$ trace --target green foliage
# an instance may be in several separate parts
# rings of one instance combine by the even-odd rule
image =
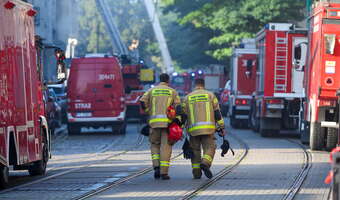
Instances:
[[[173,60],[178,66],[178,68],[186,69],[189,68],[195,68],[195,66],[200,65],[213,63],[217,62],[213,58],[206,55],[205,52],[210,49],[209,41],[209,37],[211,34],[208,30],[200,32],[195,30],[194,26],[188,25],[190,26],[179,25],[177,22],[177,14],[170,12],[169,13],[161,17],[162,24],[163,26],[163,30],[167,39],[168,47]]]
[[[216,58],[221,59],[227,56],[230,56],[231,51],[227,49],[232,47],[235,42],[239,42],[242,38],[249,37],[253,37],[266,23],[273,22],[285,22],[301,20],[304,14],[300,12],[304,6],[301,1],[289,0],[247,0],[239,1],[230,0],[228,1],[215,1],[212,3],[205,4],[202,8],[187,15],[180,21],[183,23],[191,23],[198,27],[207,27],[215,31],[221,32],[218,36],[211,38],[210,43],[213,44],[224,46],[222,49],[218,48],[211,54]]]
[[[200,5],[199,8],[190,12],[186,13],[186,11],[182,12],[183,17],[178,20],[179,24],[188,26],[193,24],[197,29],[196,31],[201,32],[207,29],[211,30],[215,34],[209,38],[209,43],[215,48],[212,50],[207,50],[206,53],[221,61],[231,55],[231,48],[243,38],[247,38],[254,37],[257,32],[266,24],[270,22],[297,22],[302,20],[304,16],[303,10],[305,6],[305,1],[287,0],[212,0],[208,1],[198,0],[174,0],[171,2],[167,1],[167,7],[176,10],[183,11],[183,9],[177,7],[182,6],[187,2],[191,2],[193,7]]]
[[[105,25],[102,20],[96,7],[95,0],[80,0],[80,5],[82,13],[81,17],[79,17],[79,44],[77,48],[78,52],[76,53],[79,55],[83,55],[87,53],[105,53],[109,52],[112,53],[112,48],[109,37],[106,31]]]
[[[153,30],[150,22],[148,18],[147,13],[142,0],[116,1],[118,0],[106,0],[109,5],[116,24],[119,30],[123,42],[127,47],[131,44],[132,40],[139,40],[139,46],[138,48],[140,57],[147,61],[156,60],[160,60],[152,57],[159,57],[160,52],[157,44],[154,38]],[[96,6],[95,0],[82,0],[80,3],[82,14],[79,18],[79,37],[80,43],[77,49],[79,54],[82,55],[86,53],[90,53],[97,52],[104,53],[108,52],[113,53],[110,38],[103,20]],[[97,41],[97,35],[99,36]]]
[[[179,19],[198,8],[211,0],[163,0],[161,5],[162,13],[161,19],[163,30],[167,39],[168,46],[173,60],[178,65],[177,72],[181,69],[194,68],[198,66],[207,65],[213,63],[220,63],[215,59],[205,53],[214,49],[214,45],[209,44],[209,40],[214,34],[212,30],[205,28],[198,30],[191,24],[179,24]]]
[[[149,58],[152,56],[160,56],[160,52],[153,32],[152,25],[150,22],[146,9],[142,0],[127,1],[107,0],[110,5],[113,5],[109,8],[111,8],[117,26],[120,31],[121,37],[124,43],[128,46],[131,44],[132,40],[139,40],[139,51],[140,57],[145,58]]]

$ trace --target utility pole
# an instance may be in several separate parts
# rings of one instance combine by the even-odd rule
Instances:
[[[159,44],[159,49],[160,47],[162,57],[163,59],[163,63],[162,72],[172,73],[174,70],[174,68],[172,64],[172,60],[169,52],[165,37],[160,24],[158,16],[156,12],[155,6],[153,0],[144,0],[145,5],[151,22],[153,27],[154,32],[157,40]]]

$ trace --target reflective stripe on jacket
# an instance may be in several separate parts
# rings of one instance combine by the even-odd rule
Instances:
[[[161,82],[159,85],[152,88],[147,91],[140,100],[140,101],[144,102],[146,109],[146,111],[149,115],[149,124],[151,128],[164,128],[168,127],[168,123],[171,121],[167,118],[166,112],[167,108],[171,105],[175,106],[179,104],[180,104],[180,99],[176,91],[168,86],[168,84],[166,83]]]
[[[187,126],[188,131],[192,136],[201,135],[206,135],[215,133],[216,127],[216,123],[214,113],[215,110],[219,111],[220,110],[217,98],[214,94],[208,91],[201,87],[196,87],[194,91],[186,96],[183,105],[183,109],[185,113],[188,117]],[[224,122],[223,119],[217,122],[219,126],[224,126]]]

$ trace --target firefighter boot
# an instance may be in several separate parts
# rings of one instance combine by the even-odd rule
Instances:
[[[207,178],[211,179],[213,176],[213,175],[210,169],[207,165],[203,164],[201,164],[200,167],[204,173]]]
[[[159,179],[160,177],[160,168],[159,167],[155,167],[154,170],[154,177],[155,179]]]
[[[167,175],[169,174],[161,174],[161,179],[164,180],[169,180],[170,178],[171,177]]]
[[[202,173],[201,169],[194,169],[192,170],[193,176],[193,178],[196,179],[201,179]]]

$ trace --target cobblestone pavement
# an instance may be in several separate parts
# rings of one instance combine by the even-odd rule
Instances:
[[[110,166],[115,165],[105,158],[121,153],[135,145],[140,135],[137,133],[138,125],[134,124],[129,124],[126,135],[114,135],[111,133],[93,133],[95,132],[70,137],[58,143],[55,143],[53,150],[54,154],[53,158],[49,162],[47,175],[44,177],[30,177],[27,171],[11,172],[12,178],[18,185],[26,182],[30,182],[38,179],[56,175],[71,170],[76,170],[80,167],[84,167],[82,170],[63,175],[60,179],[58,177],[39,183],[23,187],[19,185],[19,188],[9,192],[3,191],[0,192],[0,199],[37,199],[38,196],[41,199],[67,199],[67,197],[75,197],[80,194],[84,193],[96,186],[98,181],[95,179],[107,179],[107,172],[92,167],[85,167],[98,162],[98,161],[105,160],[101,164],[106,165],[110,162]],[[116,171],[113,173],[109,171],[111,178],[120,177],[122,172]],[[98,174],[95,176],[86,178],[83,173],[88,175],[91,174]],[[126,171],[135,171],[134,167],[126,168]],[[83,179],[73,180],[75,177],[80,177]],[[87,172],[91,169],[91,173]]]
[[[77,171],[60,176],[30,187],[24,187],[9,193],[0,194],[0,199],[57,199],[71,199],[98,189],[110,183],[121,180],[151,166],[150,151],[147,139],[130,151],[115,157],[97,162],[106,156],[115,154],[134,144],[138,135],[136,125],[129,125],[126,137],[117,136],[117,140],[112,135],[110,140],[103,133],[96,135],[82,135],[70,138],[63,143],[58,144],[55,149],[57,153],[50,163],[53,173],[92,163],[92,165]],[[285,135],[271,138],[263,138],[249,130],[235,130],[227,128],[235,135],[242,139],[250,148],[247,157],[231,172],[205,190],[198,192],[194,199],[247,199],[251,200],[264,199],[281,199],[292,185],[302,167],[304,159],[303,150],[296,144],[287,140]],[[190,161],[180,156],[172,161],[170,171],[171,181],[154,180],[152,172],[136,177],[92,197],[89,199],[180,199],[189,192],[206,183],[208,179],[203,176],[199,181],[192,178]],[[326,200],[328,195],[329,187],[322,182],[329,169],[327,152],[312,152],[312,166],[300,192],[295,199],[302,200],[309,199]],[[218,149],[216,153],[212,169],[213,173],[216,174],[227,167],[232,165],[238,161],[245,151],[244,147],[232,137],[227,136],[236,154],[234,158],[229,152],[225,158],[220,157],[220,147],[221,139],[217,136]],[[182,141],[174,145],[173,156],[180,154]],[[116,142],[106,153],[93,153],[103,151],[108,148],[107,143],[114,138]],[[86,144],[81,142],[85,137]],[[290,140],[298,141],[292,137]],[[83,149],[87,145],[91,146]]]
[[[236,200],[240,199],[259,200],[269,200],[282,199],[292,185],[295,178],[301,170],[304,160],[304,152],[298,145],[285,139],[285,136],[270,138],[263,138],[256,134],[248,130],[232,130],[233,134],[237,135],[248,144],[250,149],[248,154],[244,161],[230,173],[197,195],[194,199],[229,199]],[[181,158],[174,161],[170,170],[171,180],[169,181],[154,180],[151,173],[137,178],[111,189],[91,198],[92,199],[136,199],[140,200],[149,199],[179,199],[188,192],[199,186],[206,181],[206,177],[200,180],[193,180],[191,175],[190,162]],[[328,153],[313,152],[313,165],[300,193],[295,199],[315,199],[319,200],[327,199],[328,186],[322,182],[330,166],[325,161],[328,157]],[[220,157],[217,152],[212,170],[215,174],[229,164],[232,164],[243,151],[236,141],[230,138],[232,145],[236,148],[237,156],[233,159],[229,154],[227,158]],[[180,151],[177,146],[174,151],[175,153]],[[297,141],[297,139],[291,139]]]
[[[307,178],[304,183],[304,184],[299,193],[296,197],[295,199],[298,200],[327,200],[329,193],[329,185],[324,184],[324,180],[327,175],[330,168],[329,158],[329,154],[328,152],[314,151],[316,152],[312,152],[312,167]]]
[[[177,199],[187,193],[187,192],[196,188],[207,181],[203,174],[202,180],[193,180],[191,172],[191,164],[189,160],[185,160],[181,155],[179,158],[172,161],[169,173],[171,179],[167,181],[158,180],[154,180],[153,176],[153,172],[147,174],[134,179],[128,182],[113,188],[89,199],[144,199]],[[234,160],[239,158],[244,151],[240,146],[233,138],[228,138],[232,144],[236,154],[233,158],[229,152],[223,159],[220,155],[220,149],[217,150],[212,168],[213,173],[217,173],[221,170],[230,165]],[[144,157],[144,163],[139,163],[146,166],[151,164],[149,150],[146,150],[143,154],[133,155],[128,159],[134,159],[134,157]],[[181,151],[182,142],[179,142],[174,148],[173,155],[178,155]],[[219,147],[221,142],[221,138],[217,138],[218,146]]]
[[[250,148],[249,154],[239,167],[235,169],[232,173],[226,176],[221,180],[210,187],[206,191],[199,193],[196,199],[220,199],[247,200],[262,200],[269,199],[267,200],[281,199],[287,193],[287,189],[291,186],[294,178],[301,169],[301,163],[304,159],[302,150],[295,144],[282,139],[286,136],[281,136],[274,138],[262,138],[257,134],[250,131],[238,130],[237,133],[241,138],[247,142]],[[327,163],[328,153],[324,152],[312,152],[312,166],[299,194],[293,199],[300,200],[308,199],[313,200],[326,200],[328,195],[329,187],[323,183],[323,181],[329,169],[329,164]]]

